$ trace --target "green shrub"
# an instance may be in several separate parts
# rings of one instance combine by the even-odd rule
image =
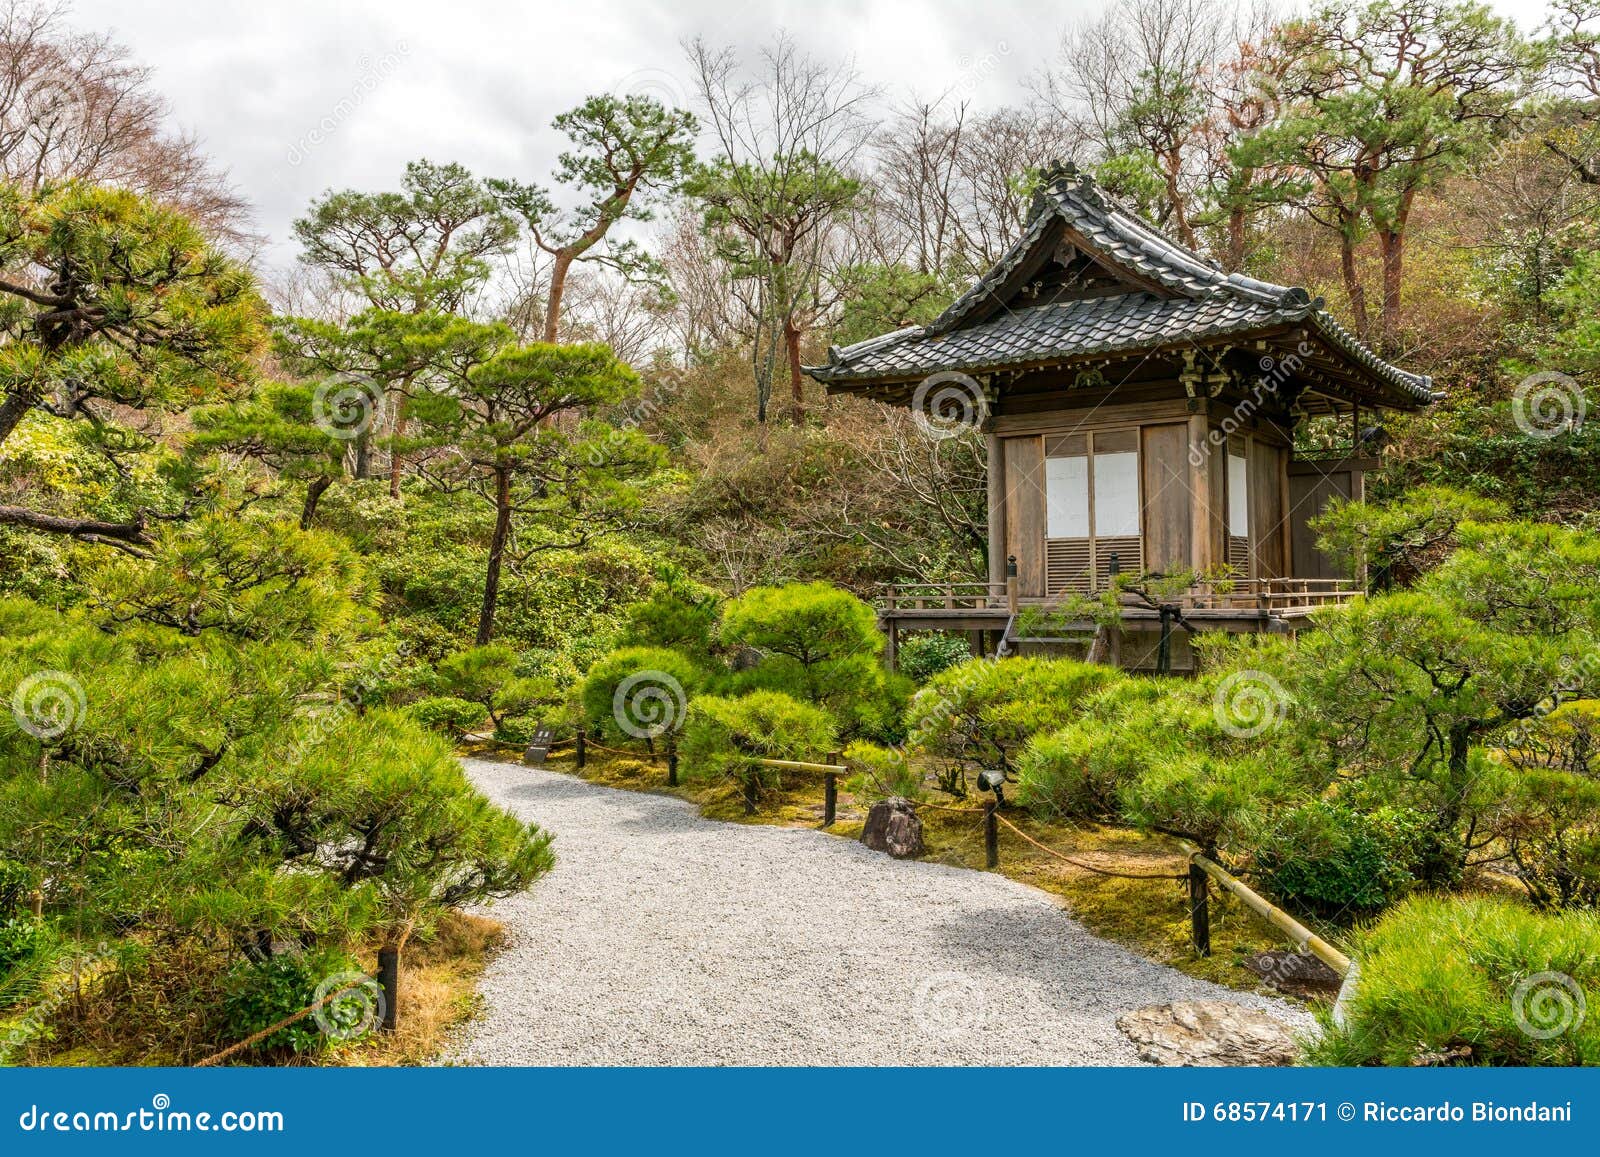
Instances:
[[[1324,1034],[1309,1045],[1307,1058],[1313,1065],[1406,1065],[1421,1063],[1488,1065],[1600,1065],[1600,917],[1591,912],[1539,913],[1513,901],[1479,897],[1459,899],[1417,896],[1404,901],[1356,939],[1359,976],[1341,1028],[1322,1014]]]
[[[1288,905],[1334,919],[1371,914],[1397,901],[1418,882],[1415,872],[1424,857],[1428,831],[1427,819],[1405,809],[1387,807],[1365,812],[1337,802],[1316,800],[1291,809],[1266,826],[1255,845],[1255,861],[1267,889]]]
[[[721,596],[719,592],[690,580],[676,568],[668,566],[658,571],[656,584],[647,599],[631,604],[626,610],[626,638],[636,645],[676,650],[699,659],[708,658]]]
[[[736,698],[705,696],[692,699],[681,746],[691,775],[703,778],[729,776],[770,786],[780,782],[777,771],[758,767],[751,761],[764,758],[815,762],[836,744],[837,726],[825,710],[776,691],[758,691]]]
[[[1057,729],[1077,717],[1089,697],[1124,677],[1110,668],[1071,660],[1028,657],[1002,660],[974,659],[936,674],[911,700],[906,713],[908,747],[943,760],[946,770],[942,779],[947,787],[959,788],[965,783],[961,768],[969,764],[1012,771],[1023,746],[1036,734]]]
[[[484,722],[488,713],[484,704],[448,696],[437,696],[423,699],[407,706],[403,712],[420,724],[432,730],[458,737],[463,733]]]
[[[356,980],[362,972],[354,959],[341,951],[327,950],[309,953],[276,955],[262,961],[248,961],[232,967],[226,978],[222,1010],[224,1029],[230,1041],[243,1041],[317,1002],[319,986],[335,977],[348,976],[350,980],[339,982],[339,987]],[[300,1054],[322,1052],[331,1042],[321,1029],[318,1016],[310,1015],[269,1035],[249,1047],[258,1052],[285,1050]],[[357,1039],[375,1025],[352,1024],[357,1034],[346,1039]],[[339,1015],[335,1001],[334,1012],[322,1017],[323,1022]]]
[[[897,653],[897,665],[900,672],[919,686],[940,672],[972,658],[970,642],[962,636],[942,633],[909,634],[901,639]]]
[[[4,977],[15,969],[25,965],[55,941],[55,937],[50,925],[43,921],[27,915],[0,921],[0,977]]]
[[[1055,731],[1033,736],[1016,761],[1019,803],[1045,815],[1094,820],[1118,819],[1120,788],[1170,753],[1169,734],[1149,718],[1176,686],[1134,676],[1114,683],[1082,702],[1082,717]]]
[[[883,645],[872,607],[849,593],[824,582],[752,589],[725,604],[719,637],[726,646],[750,648],[760,655],[756,663],[733,679],[734,690],[774,690],[826,708],[850,735],[862,734],[892,739],[910,684],[885,672],[878,657]]]
[[[844,760],[853,772],[845,786],[859,798],[875,802],[884,798],[897,797],[915,800],[925,794],[922,774],[912,766],[902,750],[884,747],[865,741],[854,741],[844,750]]]
[[[678,733],[684,725],[688,699],[704,687],[707,676],[697,664],[679,651],[660,647],[627,647],[609,653],[590,667],[579,693],[586,723],[603,727],[610,734],[636,739]]]

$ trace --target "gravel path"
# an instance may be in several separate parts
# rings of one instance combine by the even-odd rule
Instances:
[[[715,822],[675,798],[605,788],[544,769],[468,760],[468,773],[493,800],[554,832],[558,866],[528,892],[495,905],[492,914],[510,929],[511,942],[480,982],[486,1008],[457,1038],[446,1061],[471,1064],[784,1065],[931,1064],[1135,1064],[1138,1058],[1114,1024],[1117,1015],[1144,1005],[1180,999],[1225,998],[1267,1009],[1299,1028],[1310,1018],[1282,1002],[1238,994],[1150,962],[1090,934],[1047,894],[996,875],[923,862],[897,862],[851,841],[813,831]]]

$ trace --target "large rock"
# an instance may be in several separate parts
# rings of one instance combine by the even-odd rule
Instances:
[[[922,855],[925,850],[922,831],[922,823],[912,804],[904,798],[892,797],[875,804],[870,810],[861,837],[863,843],[870,848],[887,853],[896,858],[912,858]]]
[[[1290,1028],[1262,1011],[1225,1001],[1192,1001],[1146,1007],[1118,1018],[1117,1025],[1137,1046],[1141,1059],[1154,1064],[1172,1066],[1294,1065],[1299,1051]]]

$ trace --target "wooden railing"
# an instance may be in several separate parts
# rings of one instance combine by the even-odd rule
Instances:
[[[1349,602],[1363,592],[1349,579],[1278,578],[1270,579],[1201,579],[1171,600],[1183,610],[1253,612],[1297,618],[1319,608]],[[877,605],[890,612],[986,610],[1004,614],[1008,605],[1004,583],[965,582],[891,584],[883,587]],[[1061,598],[1021,598],[1023,605],[1048,609],[1061,604]]]
[[[923,583],[889,584],[883,588],[880,604],[886,610],[912,610],[945,609],[952,610],[1004,608],[1006,589],[1004,583],[962,582],[958,583]]]

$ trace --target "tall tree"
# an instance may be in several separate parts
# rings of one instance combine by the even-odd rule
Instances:
[[[367,339],[387,338],[392,344],[386,356],[359,356],[358,363],[343,367],[324,360],[323,369],[330,373],[380,375],[370,379],[387,412],[387,431],[392,441],[405,436],[407,396],[414,378],[425,367],[404,350],[411,330],[406,318],[417,318],[424,329],[437,324],[424,316],[464,312],[492,274],[491,259],[507,252],[515,241],[519,224],[488,187],[459,164],[437,164],[421,159],[407,165],[399,191],[372,193],[348,190],[326,194],[292,227],[302,246],[301,261],[329,273],[337,285],[366,306],[361,323]],[[314,342],[328,359],[339,344],[325,340],[325,320],[288,318],[279,329],[290,349]],[[356,440],[356,477],[369,476],[371,433],[364,429]],[[390,495],[398,498],[404,459],[391,451],[389,469]],[[369,343],[357,340],[349,344],[370,354]]]
[[[576,207],[558,208],[549,193],[538,185],[502,180],[489,182],[507,205],[523,217],[538,248],[551,257],[542,340],[549,344],[558,341],[567,278],[574,263],[588,261],[606,265],[631,278],[655,273],[659,266],[632,240],[617,241],[611,231],[619,221],[651,221],[656,195],[678,189],[693,160],[692,143],[698,125],[690,112],[668,108],[649,96],[590,96],[581,106],[557,115],[552,126],[567,136],[572,146],[559,156],[555,183],[570,191],[581,203]]]
[[[621,400],[637,392],[638,376],[602,345],[533,343],[505,345],[485,358],[463,358],[452,374],[416,398],[415,412],[421,427],[418,441],[447,451],[423,466],[443,487],[467,486],[493,506],[494,514],[477,635],[479,646],[493,638],[502,570],[519,523],[527,538],[520,553],[582,548],[598,533],[629,521],[638,498],[628,481],[658,464],[658,450],[639,434],[601,425],[572,432],[549,420],[555,416]]]
[[[1359,334],[1391,349],[1397,339],[1407,229],[1418,194],[1484,148],[1514,108],[1533,58],[1515,26],[1478,3],[1453,0],[1380,0],[1363,7],[1341,2],[1276,28],[1267,50],[1285,61],[1276,92],[1284,103],[1283,113],[1264,135],[1281,162],[1303,169],[1314,182],[1306,207],[1316,219],[1337,233],[1341,251],[1341,271]],[[1357,246],[1369,233],[1376,239],[1381,260],[1381,293],[1376,327],[1357,259]]]
[[[128,49],[106,35],[80,32],[67,26],[65,5],[22,0],[0,2],[0,177],[31,193],[72,178],[129,188],[182,211],[220,241],[248,241],[248,207],[192,137],[173,130],[169,105],[151,86],[151,69],[135,62]]]
[[[752,351],[759,421],[766,423],[780,349],[785,356],[795,419],[805,412],[800,342],[830,302],[823,275],[837,227],[861,196],[861,184],[851,170],[870,137],[866,105],[873,95],[847,66],[827,67],[800,53],[792,41],[782,35],[762,53],[763,71],[753,80],[742,79],[732,49],[714,50],[697,40],[688,46],[707,119],[719,153],[695,171],[686,189],[704,208],[705,222],[736,277],[755,285],[749,308],[758,330]]]

